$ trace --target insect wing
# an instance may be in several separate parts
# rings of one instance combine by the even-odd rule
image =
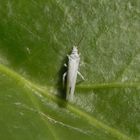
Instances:
[[[73,98],[75,87],[77,77],[77,73],[79,64],[80,58],[75,59],[71,58],[69,58],[68,69],[67,85],[67,100],[73,100]]]

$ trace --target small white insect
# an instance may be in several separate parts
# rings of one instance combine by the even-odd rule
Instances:
[[[68,67],[65,63],[65,66],[67,66],[67,73],[66,71],[63,75],[63,84],[64,86],[66,76],[67,76],[66,89],[66,100],[71,101],[72,101],[74,96],[75,86],[77,77],[77,73],[84,81],[84,78],[80,72],[78,70],[80,59],[80,55],[78,54],[78,50],[76,46],[74,46],[72,50],[72,52],[69,56],[68,54]]]

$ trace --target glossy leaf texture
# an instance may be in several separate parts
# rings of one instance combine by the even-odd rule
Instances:
[[[72,140],[128,140],[140,140],[140,47],[140,0],[103,0],[99,1],[95,0],[77,0],[73,1],[67,0],[23,0],[21,1],[11,0],[0,1],[0,139],[7,140]],[[64,97],[66,95],[62,89],[62,75],[65,70],[63,64],[67,62],[67,54],[69,54],[73,46],[78,43],[82,36],[85,36],[79,45],[79,51],[81,55],[80,70],[86,80],[76,86],[75,97],[73,102],[66,102]]]

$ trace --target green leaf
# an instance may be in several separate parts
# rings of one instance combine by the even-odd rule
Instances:
[[[137,0],[128,0],[120,1],[110,0],[103,1],[91,0],[83,1],[77,0],[73,1],[65,0],[46,0],[38,1],[31,0],[13,1],[1,1],[0,8],[0,99],[0,138],[4,140],[63,140],[68,139],[93,140],[136,140],[140,139],[140,58],[140,26],[140,2]],[[70,53],[72,46],[78,43],[84,33],[84,38],[80,44],[79,51],[81,54],[81,62],[80,71],[84,76],[86,80],[78,85],[77,84],[73,103],[66,102],[64,98],[64,92],[62,88],[61,80],[64,69],[63,64],[67,62],[66,55]]]

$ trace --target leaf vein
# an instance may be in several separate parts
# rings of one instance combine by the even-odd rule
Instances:
[[[103,130],[103,132],[107,132],[113,136],[119,139],[124,140],[133,140],[130,137],[124,134],[116,129],[113,128],[107,125],[102,122],[101,122],[92,116],[82,110],[79,109],[75,107],[71,104],[69,103],[66,108],[75,113],[78,115],[82,116],[88,123],[97,128]],[[27,83],[29,89],[34,90],[38,91],[44,95],[51,99],[51,100],[56,102],[56,101],[62,104],[66,104],[64,103],[66,102],[61,99],[55,96],[48,93],[46,89],[45,91],[42,87],[41,89],[38,85],[36,85],[23,77],[13,70],[7,67],[2,64],[0,64],[0,71],[5,74],[9,76],[15,80],[23,86],[24,85],[25,87]],[[138,85],[139,87],[139,84]]]

